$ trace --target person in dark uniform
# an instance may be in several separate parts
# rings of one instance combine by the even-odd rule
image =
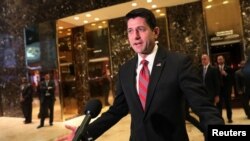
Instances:
[[[25,119],[24,123],[27,124],[32,122],[32,109],[33,93],[33,88],[32,86],[28,81],[26,77],[22,77],[21,80],[21,86],[20,84],[21,93],[20,98],[22,111]]]
[[[245,89],[244,88],[245,96],[245,105],[246,103],[245,107],[247,111],[247,118],[250,119],[250,103],[249,105],[250,99],[250,48],[247,48],[246,51],[247,60],[243,68],[242,67],[242,72],[244,77]]]
[[[250,119],[250,111],[249,98],[250,98],[248,94],[246,92],[246,83],[244,83],[248,80],[244,80],[248,77],[245,77],[246,73],[245,75],[243,74],[243,69],[245,70],[244,68],[246,61],[244,60],[240,62],[240,69],[238,69],[235,73],[235,75],[236,89],[238,93],[241,97],[241,100],[244,111],[248,119]],[[244,72],[245,73],[247,72]]]
[[[46,73],[48,74],[45,74],[44,81],[41,81],[40,86],[40,100],[41,104],[40,111],[40,125],[36,128],[40,128],[44,126],[44,122],[46,117],[47,109],[49,112],[49,122],[50,126],[53,126],[54,111],[55,93],[55,85],[54,81],[50,79],[50,74]]]
[[[202,67],[200,73],[202,76],[203,82],[208,93],[209,100],[216,105],[219,102],[220,98],[219,99],[220,91],[220,73],[216,67],[212,66],[211,62],[210,64],[210,59],[208,55],[207,54],[203,54],[201,57]]]
[[[231,67],[225,64],[225,60],[223,55],[218,55],[220,56],[217,56],[218,69],[220,72],[220,91],[220,99],[218,104],[217,105],[218,108],[222,116],[222,112],[223,106],[225,103],[226,111],[227,115],[228,123],[232,123],[233,122],[232,117],[232,102],[231,98],[232,88],[233,81],[232,80],[233,72]]]
[[[111,82],[110,77],[110,73],[108,69],[105,69],[104,73],[103,71],[102,82],[102,91],[104,98],[104,102],[105,106],[109,106],[110,104],[108,98],[109,100],[110,85],[110,80]]]

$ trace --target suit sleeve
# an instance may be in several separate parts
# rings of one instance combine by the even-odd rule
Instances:
[[[25,94],[23,98],[26,100],[31,100],[33,97],[33,89],[32,85],[30,85],[26,88],[25,93]]]

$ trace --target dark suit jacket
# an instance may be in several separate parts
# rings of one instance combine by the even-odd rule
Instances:
[[[41,103],[43,103],[45,99],[50,100],[53,102],[54,102],[55,98],[55,93],[54,95],[55,88],[55,84],[53,80],[49,80],[48,84],[47,86],[45,81],[41,81],[39,88],[40,88],[40,97]],[[46,92],[47,93],[51,94],[48,96],[46,96]],[[51,87],[50,89],[48,88]]]
[[[231,67],[226,65],[224,65],[224,69],[227,74],[226,76],[222,75],[220,75],[220,77],[221,81],[220,79],[221,91],[223,92],[219,93],[223,95],[227,95],[231,94],[233,82],[233,77],[234,79],[233,75],[233,71]],[[219,70],[219,67],[216,68]]]
[[[25,100],[21,102],[24,103],[32,103],[33,99],[33,88],[31,84],[26,84],[24,88],[21,92],[22,94],[22,98]]]
[[[245,93],[245,79],[244,75],[242,71],[244,68],[241,68],[236,71],[235,72],[235,79],[236,89],[238,93],[238,94],[242,94]]]
[[[245,89],[245,94],[249,96],[250,98],[250,59],[248,59],[243,69],[242,70],[243,75],[244,75]]]
[[[123,65],[119,72],[115,99],[113,104],[108,111],[104,113],[96,120],[89,125],[88,130],[89,135],[95,139],[119,121],[119,120],[130,112],[131,116],[131,132],[130,141],[188,141],[188,136],[186,131],[184,113],[184,96],[186,97],[193,111],[200,116],[201,124],[204,130],[208,124],[224,124],[223,120],[217,110],[205,95],[207,95],[197,71],[195,74],[192,68],[192,62],[190,58],[176,53],[170,53],[159,47],[155,59],[148,88],[145,112],[144,112],[139,99],[136,88],[136,69],[138,60],[137,56]]]
[[[207,69],[207,71],[205,77],[205,83],[206,89],[208,93],[209,99],[210,97],[211,102],[215,102],[214,101],[215,96],[219,96],[220,92],[220,78],[219,80],[220,75],[218,69],[217,69],[213,66],[209,65]],[[203,71],[202,69],[201,72],[201,77],[202,75]]]

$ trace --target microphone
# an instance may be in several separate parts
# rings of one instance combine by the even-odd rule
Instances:
[[[97,117],[100,112],[102,108],[102,103],[97,99],[92,99],[94,100],[90,100],[86,105],[85,111],[84,114],[85,112],[85,117],[83,121],[77,130],[75,135],[73,139],[73,141],[79,141],[81,140],[82,136],[86,134],[87,128],[91,119],[92,118],[93,118]]]

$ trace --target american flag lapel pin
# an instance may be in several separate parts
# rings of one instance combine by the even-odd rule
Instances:
[[[161,63],[157,63],[156,65],[157,67],[161,67],[162,64]]]

